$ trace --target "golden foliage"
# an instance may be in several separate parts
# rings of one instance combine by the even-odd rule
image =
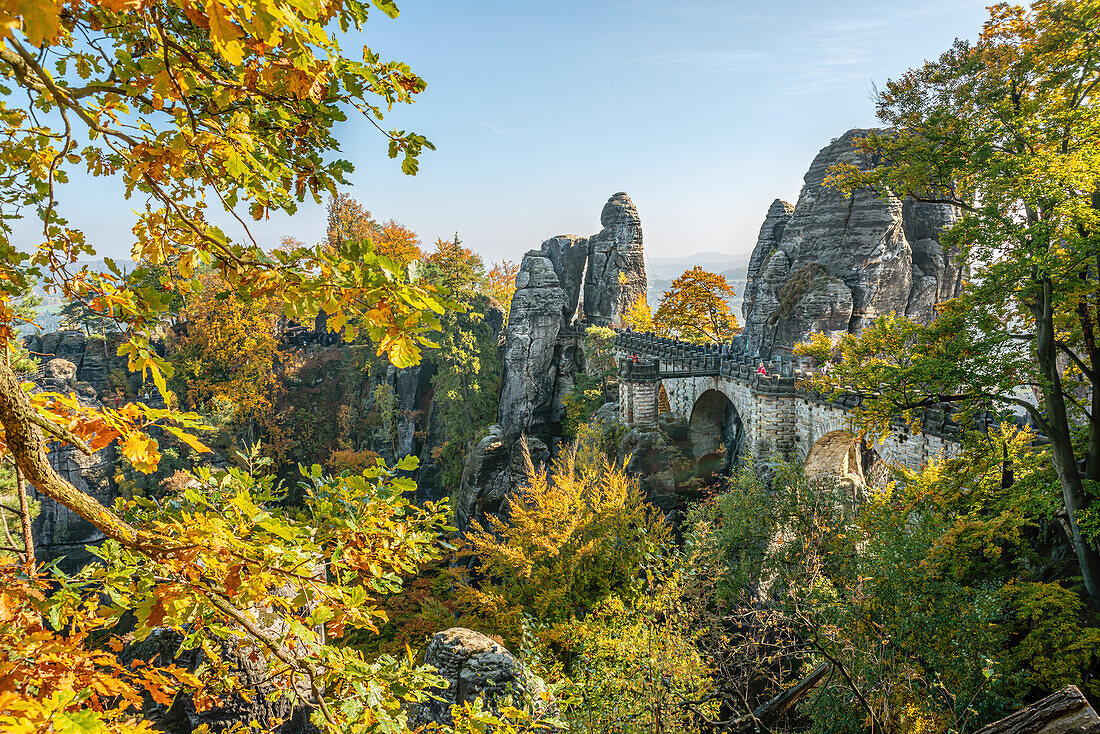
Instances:
[[[725,342],[740,332],[740,326],[729,305],[736,294],[723,276],[697,266],[685,272],[674,280],[670,288],[662,297],[653,318],[656,332],[661,335],[693,342]]]
[[[631,598],[645,585],[646,571],[656,564],[662,547],[670,535],[663,518],[645,502],[637,481],[620,468],[609,465],[605,456],[589,453],[590,461],[578,461],[586,454],[576,445],[562,451],[549,471],[533,466],[528,450],[524,450],[529,486],[509,500],[506,520],[489,515],[486,526],[475,523],[467,533],[467,542],[482,577],[489,580],[471,591],[479,603],[497,617],[500,633],[513,645],[520,640],[523,614],[531,614],[548,627],[546,641],[568,648],[569,624],[613,594]]]
[[[640,294],[633,304],[627,309],[622,318],[622,326],[640,332],[652,332],[655,330],[654,321],[654,315],[647,298],[644,294]]]
[[[508,260],[504,260],[498,263],[494,263],[487,276],[486,292],[504,309],[506,321],[510,311],[511,301],[516,289],[515,282],[519,269],[519,264]]]
[[[180,367],[176,373],[185,379],[188,403],[195,408],[206,407],[217,398],[236,406],[234,421],[240,424],[267,418],[271,412],[278,383],[275,371],[278,342],[277,332],[278,316],[274,303],[267,298],[244,302],[231,297],[228,287],[215,276],[203,277],[203,290],[188,302],[181,315],[185,331],[171,360]]]

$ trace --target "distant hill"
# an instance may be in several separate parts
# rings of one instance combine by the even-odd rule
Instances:
[[[672,281],[688,269],[699,267],[723,275],[737,293],[739,298],[734,306],[735,313],[740,313],[740,298],[744,293],[746,274],[750,253],[731,254],[714,251],[709,251],[673,258],[646,258],[648,282],[647,296],[651,306],[655,308],[661,297],[671,286]]]

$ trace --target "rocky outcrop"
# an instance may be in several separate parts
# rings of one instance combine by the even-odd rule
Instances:
[[[601,214],[602,231],[588,239],[588,262],[584,290],[584,313],[588,322],[598,325],[619,325],[622,314],[641,297],[645,296],[647,288],[640,217],[628,195],[620,191],[610,198]]]
[[[505,497],[517,486],[523,474],[519,451],[521,437],[527,437],[535,461],[554,444],[564,413],[564,399],[574,384],[574,375],[584,369],[584,356],[576,338],[561,339],[563,333],[577,334],[571,325],[580,309],[581,322],[594,325],[618,325],[623,312],[647,291],[640,218],[628,195],[619,192],[610,198],[601,212],[602,231],[588,238],[563,234],[544,241],[539,249],[526,252],[520,266],[504,339],[498,425],[470,452],[459,492],[455,496],[460,530],[481,513],[499,510]]]
[[[821,150],[808,170],[797,204],[793,208],[778,199],[769,210],[750,261],[743,311],[746,343],[751,354],[789,353],[794,345],[816,331],[857,333],[878,316],[892,313],[926,323],[934,317],[934,304],[957,295],[965,272],[956,261],[954,252],[943,250],[939,234],[957,220],[957,211],[949,205],[924,203],[862,191],[849,195],[824,185],[830,167],[844,163],[867,166],[852,143],[868,131],[852,130]]]
[[[495,711],[504,697],[511,696],[513,706],[526,710],[536,717],[554,716],[557,712],[552,700],[548,703],[541,695],[546,689],[545,683],[532,674],[503,646],[482,634],[465,628],[453,628],[435,634],[424,653],[424,664],[434,667],[447,682],[447,686],[431,691],[436,698],[419,705],[413,715],[414,724],[436,723],[447,726],[452,725],[451,707],[480,699],[488,709]]]
[[[757,243],[751,255],[746,274],[746,284],[743,299],[742,313],[747,317],[752,313],[756,302],[759,278],[761,272],[782,240],[784,231],[793,213],[794,207],[785,201],[776,198],[771,205],[759,233]]]
[[[524,255],[517,277],[505,339],[499,412],[499,422],[507,436],[513,439],[523,432],[541,436],[549,434],[555,385],[558,372],[555,354],[559,331],[567,324],[565,308],[567,296],[549,253],[544,249],[531,251]]]
[[[78,515],[55,501],[38,493],[30,486],[30,495],[39,505],[39,511],[32,524],[36,558],[41,562],[60,560],[63,570],[75,571],[94,558],[88,548],[97,545],[105,540],[103,533]],[[118,495],[113,478],[118,459],[116,444],[112,444],[103,450],[87,455],[70,445],[51,440],[47,456],[50,463],[59,475],[80,491],[93,497],[105,506],[111,506]],[[36,383],[38,390],[75,394],[80,401],[90,405],[98,405],[95,400],[95,391],[88,383],[78,380],[78,367],[67,359],[54,358],[47,363]]]
[[[113,361],[118,359],[116,353],[120,336],[113,334],[106,338],[88,338],[83,332],[71,330],[32,335],[25,338],[25,346],[33,355],[38,356],[43,361],[58,358],[71,362],[75,369],[75,382],[83,382],[88,384],[101,394],[107,390],[108,384],[107,377]]]

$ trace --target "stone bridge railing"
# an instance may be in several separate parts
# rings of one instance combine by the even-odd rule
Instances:
[[[786,395],[806,402],[848,411],[862,404],[864,397],[857,393],[847,393],[834,397],[826,396],[811,387],[807,380],[817,372],[802,360],[785,356],[763,359],[756,355],[747,353],[740,339],[724,345],[689,343],[642,332],[620,331],[615,339],[615,347],[620,359],[620,379],[626,382],[653,383],[658,390],[658,383],[665,380],[713,377],[734,381],[748,388],[751,393],[776,396]],[[954,443],[960,442],[963,428],[955,419],[957,411],[953,405],[943,404],[923,410],[916,425],[908,426],[898,423],[899,429],[916,429],[922,433]],[[983,413],[975,419],[973,428],[984,430],[999,423],[1005,417]],[[1023,424],[1023,419],[1013,418],[1013,422]],[[760,364],[764,364],[764,373],[759,373]],[[642,416],[632,416],[635,423]]]

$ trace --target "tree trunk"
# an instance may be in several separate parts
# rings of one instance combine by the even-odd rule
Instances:
[[[1078,514],[1088,505],[1089,497],[1084,488],[1075,455],[1063,387],[1057,361],[1057,349],[1055,343],[1055,327],[1053,323],[1053,287],[1049,279],[1044,279],[1039,285],[1041,292],[1036,311],[1036,353],[1040,374],[1043,379],[1043,402],[1047,412],[1047,431],[1051,446],[1053,464],[1060,483],[1067,512],[1072,545],[1078,560],[1086,591],[1093,607],[1100,610],[1100,556],[1081,533],[1077,523]]]
[[[49,463],[45,449],[45,440],[40,429],[33,419],[35,410],[10,367],[5,362],[0,362],[0,422],[4,430],[4,440],[18,471],[40,493],[56,501],[82,517],[106,535],[131,548],[152,552],[165,550],[148,541],[142,534],[92,497],[78,490],[58,474]]]

